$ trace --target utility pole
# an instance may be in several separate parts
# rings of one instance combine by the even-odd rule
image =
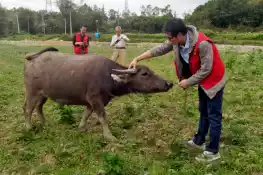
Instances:
[[[71,13],[71,9],[70,11],[70,35],[72,38],[72,22]]]
[[[30,26],[29,15],[28,16],[28,33],[30,33]]]
[[[119,12],[119,8],[118,10],[118,14],[117,21],[119,27],[119,15],[120,17]]]
[[[67,26],[66,18],[64,18],[65,28],[65,36],[67,33],[66,25]]]
[[[16,13],[17,25],[18,33],[20,33],[20,29],[18,16]]]
[[[46,12],[43,11],[41,15],[42,15],[42,31],[45,35],[45,27],[44,14]]]
[[[98,20],[96,20],[96,25],[97,31],[98,33]]]

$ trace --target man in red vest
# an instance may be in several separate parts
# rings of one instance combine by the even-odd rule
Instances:
[[[76,33],[73,37],[73,45],[75,54],[88,54],[89,38],[90,37],[86,34],[87,26],[85,25],[83,25],[80,30],[80,32]]]
[[[138,62],[145,59],[164,55],[173,50],[175,55],[174,64],[177,76],[179,80],[179,86],[185,89],[189,87],[189,86],[198,85],[200,121],[198,131],[192,139],[187,142],[189,146],[202,149],[203,153],[195,158],[198,161],[210,162],[214,160],[220,159],[219,146],[222,124],[222,110],[223,92],[226,82],[225,66],[220,56],[217,48],[213,41],[202,33],[197,31],[196,27],[190,25],[186,26],[182,20],[177,18],[167,21],[164,27],[165,34],[168,39],[168,41],[150,50],[135,58],[130,64],[129,68],[135,68],[137,63]],[[205,142],[205,138],[208,132],[210,127],[210,141],[206,146]]]

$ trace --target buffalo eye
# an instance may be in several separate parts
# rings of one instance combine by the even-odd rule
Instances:
[[[140,75],[144,76],[148,76],[150,74],[147,72],[145,72]]]

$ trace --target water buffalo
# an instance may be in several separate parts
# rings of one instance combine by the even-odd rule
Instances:
[[[26,92],[26,98],[24,106],[24,110],[25,120],[27,128],[31,129],[32,127],[31,119],[32,113],[35,107],[41,122],[45,123],[45,118],[43,114],[43,106],[48,98],[62,105],[81,105],[85,106],[85,110],[79,126],[80,129],[86,126],[86,122],[89,116],[94,112],[96,113],[100,123],[102,124],[104,138],[112,140],[117,140],[112,134],[108,127],[108,122],[104,107],[116,96],[121,96],[130,93],[150,93],[167,92],[173,85],[173,84],[161,78],[148,68],[145,66],[137,66],[136,69],[129,69],[103,56],[94,54],[82,55],[74,55],[62,53],[52,46],[37,53],[27,55],[25,58],[24,71],[24,80]]]

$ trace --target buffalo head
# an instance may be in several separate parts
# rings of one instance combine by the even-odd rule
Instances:
[[[125,85],[134,92],[149,93],[161,92],[165,92],[169,90],[169,89],[173,87],[173,84],[164,79],[157,75],[147,67],[145,66],[137,66],[137,68],[135,69],[121,69],[119,70],[113,69],[113,73],[111,75],[112,78],[117,82]]]

